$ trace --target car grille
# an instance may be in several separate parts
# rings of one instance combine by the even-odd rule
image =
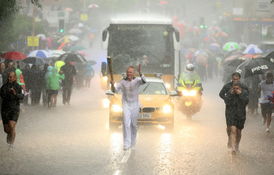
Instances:
[[[152,113],[156,111],[157,109],[158,108],[148,107],[144,107],[146,108],[142,108],[142,112],[147,113]]]

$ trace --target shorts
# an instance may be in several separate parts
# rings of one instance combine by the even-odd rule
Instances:
[[[58,90],[47,90],[48,95],[58,95]]]
[[[17,122],[19,117],[19,111],[15,111],[9,110],[11,111],[1,111],[2,121],[4,125],[9,123],[9,121],[13,121]]]
[[[262,103],[260,104],[261,106],[261,112],[263,116],[266,116],[266,114],[270,114],[271,116],[273,109],[274,105],[270,103]]]
[[[236,118],[232,117],[234,118],[226,117],[226,122],[227,126],[236,126],[236,128],[242,130],[244,127],[245,121],[246,119],[245,118],[241,119],[234,117]]]

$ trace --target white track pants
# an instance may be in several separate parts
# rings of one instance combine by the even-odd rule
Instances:
[[[123,132],[124,144],[124,148],[130,148],[130,147],[135,145],[136,141],[137,131],[137,121],[139,113],[139,105],[138,103],[136,104],[123,104]]]

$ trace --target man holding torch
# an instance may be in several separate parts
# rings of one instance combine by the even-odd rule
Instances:
[[[124,150],[127,150],[134,147],[136,143],[137,129],[137,121],[139,113],[140,108],[139,99],[139,88],[141,85],[146,83],[145,77],[141,73],[141,65],[139,65],[138,70],[137,70],[139,74],[140,77],[135,78],[135,69],[132,65],[127,68],[126,74],[126,78],[122,79],[114,88],[114,83],[113,78],[111,81],[114,91],[121,91],[122,93],[122,97],[123,119],[123,130],[124,146]]]

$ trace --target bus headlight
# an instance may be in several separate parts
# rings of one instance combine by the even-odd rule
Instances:
[[[108,98],[106,98],[102,100],[103,106],[103,108],[108,108],[110,103],[110,102]]]
[[[183,97],[184,96],[192,96],[193,97],[197,95],[197,90],[182,90]]]
[[[117,112],[122,112],[123,111],[121,106],[116,104],[115,104],[111,106],[111,111],[114,112],[119,113]]]
[[[172,112],[172,107],[169,105],[164,105],[162,109],[164,113],[166,113],[167,114]]]

